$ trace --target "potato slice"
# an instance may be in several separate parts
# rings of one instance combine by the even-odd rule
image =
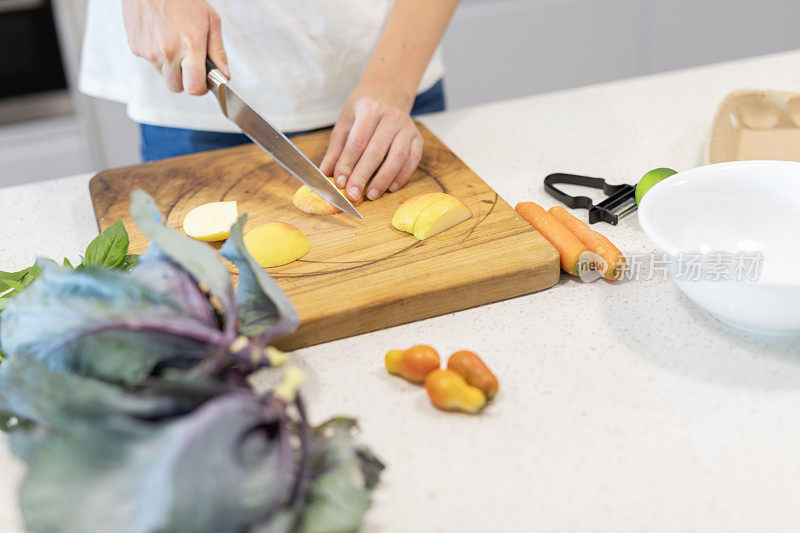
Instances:
[[[435,235],[471,218],[472,214],[470,209],[463,202],[452,196],[448,195],[443,199],[438,199],[423,210],[414,222],[413,234],[418,240],[423,240]]]
[[[428,238],[471,218],[472,214],[469,208],[461,201],[451,195],[444,193],[427,193],[410,198],[397,209],[393,218],[393,226],[399,230],[411,233],[420,240]]]
[[[331,215],[342,211],[339,208],[330,203],[319,195],[312,189],[306,185],[302,185],[295,193],[293,197],[293,203],[297,208],[306,213],[316,215]],[[359,199],[354,205],[361,203],[362,199]],[[333,178],[327,178],[333,182]],[[344,193],[343,189],[338,189]]]
[[[341,210],[328,202],[306,185],[302,185],[295,193],[293,197],[293,204],[302,211],[309,214],[320,215],[325,215],[334,214],[340,212]]]
[[[183,230],[189,237],[208,242],[226,240],[230,235],[230,228],[238,219],[237,201],[228,201],[226,202],[212,202],[201,205],[193,209],[186,214],[183,220]]]
[[[246,248],[260,266],[266,268],[280,266],[293,262],[307,254],[310,249],[309,241],[303,233],[293,225],[284,222],[276,221],[264,224],[249,231],[244,235],[244,243]]]
[[[393,217],[392,224],[396,229],[409,233],[413,233],[414,223],[417,218],[422,211],[438,199],[441,199],[450,196],[444,193],[425,193],[410,198],[401,204],[396,211]]]

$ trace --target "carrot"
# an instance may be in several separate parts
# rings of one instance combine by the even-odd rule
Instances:
[[[561,258],[561,266],[564,271],[573,275],[578,275],[578,264],[581,256],[587,249],[585,245],[557,219],[551,215],[540,206],[531,202],[521,202],[516,205],[516,211],[557,249]]]
[[[593,230],[585,223],[571,214],[561,206],[553,206],[547,212],[557,219],[576,236],[591,251],[597,254],[605,261],[606,267],[603,274],[606,279],[612,280],[621,279],[626,267],[626,259],[617,247],[607,238],[598,232]]]

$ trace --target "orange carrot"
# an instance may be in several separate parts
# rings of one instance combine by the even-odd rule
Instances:
[[[553,206],[547,212],[557,219],[576,236],[591,251],[597,254],[605,261],[606,266],[604,274],[605,279],[613,280],[620,279],[625,271],[626,265],[625,257],[611,241],[598,232],[593,230],[585,223],[571,214],[561,206]]]
[[[561,257],[561,266],[564,271],[573,275],[578,275],[578,264],[581,256],[587,249],[585,245],[557,219],[551,215],[540,206],[531,202],[521,202],[516,205],[516,211],[557,249]]]

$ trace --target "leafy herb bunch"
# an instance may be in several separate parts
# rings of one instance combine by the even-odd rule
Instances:
[[[227,268],[212,248],[164,226],[153,199],[142,191],[133,191],[131,209],[135,223],[150,239],[150,248],[131,271],[108,269],[124,263],[98,265],[89,253],[79,269],[60,267],[52,262],[36,263],[42,275],[7,303],[0,324],[0,345],[8,358],[0,367],[0,428],[8,432],[14,452],[30,466],[21,493],[21,505],[30,531],[99,531],[140,532],[171,531],[333,532],[358,530],[383,465],[353,437],[354,420],[340,417],[311,428],[298,390],[298,371],[288,371],[281,385],[261,395],[252,389],[247,378],[254,371],[280,363],[284,355],[268,346],[273,339],[296,330],[300,319],[287,297],[244,248],[241,217],[220,253],[239,268],[238,289],[233,289]],[[127,258],[127,234],[123,255]]]

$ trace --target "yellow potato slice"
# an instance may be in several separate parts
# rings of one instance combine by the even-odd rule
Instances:
[[[471,218],[472,214],[469,208],[463,202],[451,195],[444,193],[427,193],[410,198],[398,207],[393,218],[392,224],[396,229],[410,233],[420,240],[428,238]]]
[[[284,222],[276,221],[264,224],[249,231],[244,235],[244,243],[246,248],[260,266],[266,268],[280,266],[293,262],[307,254],[310,249],[310,244],[307,238],[297,227]]]
[[[469,219],[472,215],[471,211],[463,202],[452,196],[447,195],[447,198],[437,200],[425,208],[415,220],[413,230],[413,234],[418,240],[423,240],[442,232],[456,225]]]
[[[450,196],[444,193],[425,193],[410,198],[401,204],[396,211],[393,217],[392,224],[396,229],[409,233],[413,233],[414,223],[416,219],[423,210],[438,199],[442,199]]]
[[[206,203],[195,208],[185,215],[183,222],[183,230],[189,237],[208,242],[226,240],[230,235],[230,228],[236,221],[238,217],[237,205],[236,201]]]

